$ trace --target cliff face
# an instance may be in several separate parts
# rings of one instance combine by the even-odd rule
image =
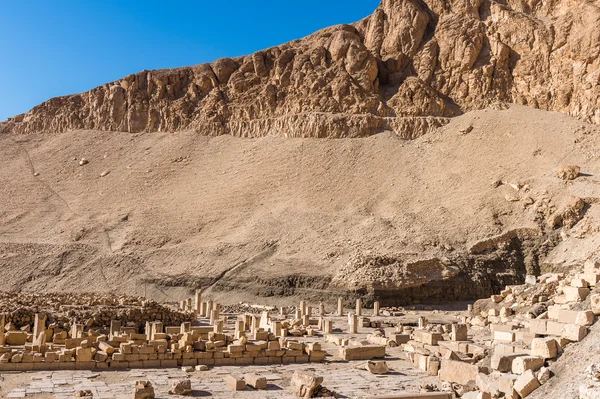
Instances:
[[[589,122],[600,123],[600,7],[596,1],[576,0],[385,0],[371,16],[355,24],[330,27],[305,38],[244,57],[218,60],[213,63],[170,70],[144,71],[80,94],[51,99],[28,112],[0,124],[0,131],[20,134],[86,129],[134,132],[167,131],[194,131],[208,135],[228,134],[245,137],[272,135],[294,137],[359,137],[390,129],[405,138],[413,138],[447,122],[449,117],[498,103],[516,103],[565,113]]]

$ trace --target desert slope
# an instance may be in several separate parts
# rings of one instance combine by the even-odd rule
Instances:
[[[261,296],[300,296],[326,300],[338,295],[377,297],[388,303],[478,298],[508,283],[522,280],[526,271],[535,272],[547,267],[545,261],[552,258],[552,267],[567,267],[597,249],[597,208],[600,166],[598,128],[561,115],[515,105],[509,109],[475,111],[453,119],[450,124],[416,140],[406,141],[389,132],[363,139],[327,140],[273,138],[241,139],[229,136],[207,137],[190,132],[137,134],[93,131],[0,136],[0,266],[4,273],[0,290],[113,291],[173,300],[200,286],[229,302]],[[582,166],[582,176],[569,183],[555,177],[557,169],[568,163]],[[574,211],[572,195],[583,199],[585,207]],[[564,213],[571,219],[550,226],[549,221]],[[90,163],[79,167],[82,156]]]
[[[370,16],[355,24],[330,27],[305,38],[239,58],[218,60],[213,63],[169,70],[143,71],[84,93],[52,99],[0,125],[0,132],[25,133],[53,133],[79,129],[134,132],[193,131],[207,135],[229,134],[241,137],[281,136],[286,137],[362,137],[384,131],[392,131],[406,138],[414,138],[446,123],[450,117],[498,103],[515,103],[568,114],[588,122],[600,123],[600,8],[596,0],[510,0],[503,2],[488,0],[383,0],[379,8]]]

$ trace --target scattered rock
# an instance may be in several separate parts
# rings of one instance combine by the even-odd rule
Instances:
[[[86,165],[90,162],[85,158],[83,158],[79,161],[79,165],[82,166]]]
[[[180,380],[172,381],[171,385],[171,389],[168,394],[175,395],[190,395],[192,392],[191,384],[191,380],[190,379],[186,379],[184,380]]]
[[[366,364],[366,370],[373,374],[385,374],[389,373],[389,368],[386,362],[384,361],[368,361]]]
[[[246,388],[246,383],[244,379],[231,375],[227,375],[225,379],[227,386],[234,391],[238,391],[245,390]]]
[[[564,166],[559,169],[557,173],[557,177],[563,180],[572,180],[576,179],[579,175],[580,171],[580,167],[576,165],[567,165],[569,166]]]
[[[292,377],[290,384],[290,388],[293,394],[298,397],[307,398],[311,398],[319,388],[323,381],[323,377],[317,376],[311,372],[307,372],[295,371]]]
[[[469,133],[473,130],[473,126],[471,125],[467,127],[468,128],[462,129],[460,131],[460,133],[464,135],[464,134],[468,134]]]
[[[249,386],[255,389],[266,389],[267,387],[267,379],[264,377],[254,374],[245,374],[244,379],[245,383]]]
[[[149,381],[145,380],[137,381],[133,391],[132,399],[154,399],[155,397],[154,389],[152,385]]]

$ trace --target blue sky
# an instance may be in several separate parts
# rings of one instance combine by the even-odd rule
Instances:
[[[379,0],[328,0],[278,1],[266,0],[255,2],[239,0],[220,1],[90,0],[3,0],[0,9],[0,121],[23,112],[52,97],[85,91],[102,84],[145,69],[170,68],[213,61],[218,58],[242,55],[305,36],[323,27],[360,20],[371,13],[379,5]]]

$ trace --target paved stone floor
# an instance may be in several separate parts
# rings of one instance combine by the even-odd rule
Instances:
[[[130,399],[135,380],[146,379],[152,382],[158,399],[176,397],[168,394],[172,380],[191,378],[194,397],[233,398],[293,398],[288,389],[290,377],[295,370],[314,371],[325,378],[323,386],[338,393],[341,398],[363,398],[370,395],[407,391],[418,391],[422,384],[438,382],[436,378],[428,377],[405,360],[389,359],[388,363],[392,370],[389,375],[377,376],[360,369],[364,362],[336,362],[316,364],[295,364],[280,366],[223,366],[212,368],[208,371],[187,373],[177,369],[162,369],[96,372],[90,371],[67,371],[8,373],[2,375],[3,379],[0,397],[15,398],[44,398],[71,399],[77,390],[92,390],[94,398],[107,399]],[[227,374],[241,375],[245,373],[255,373],[266,377],[269,383],[267,391],[257,391],[249,388],[245,391],[234,392],[227,387],[224,380]]]

